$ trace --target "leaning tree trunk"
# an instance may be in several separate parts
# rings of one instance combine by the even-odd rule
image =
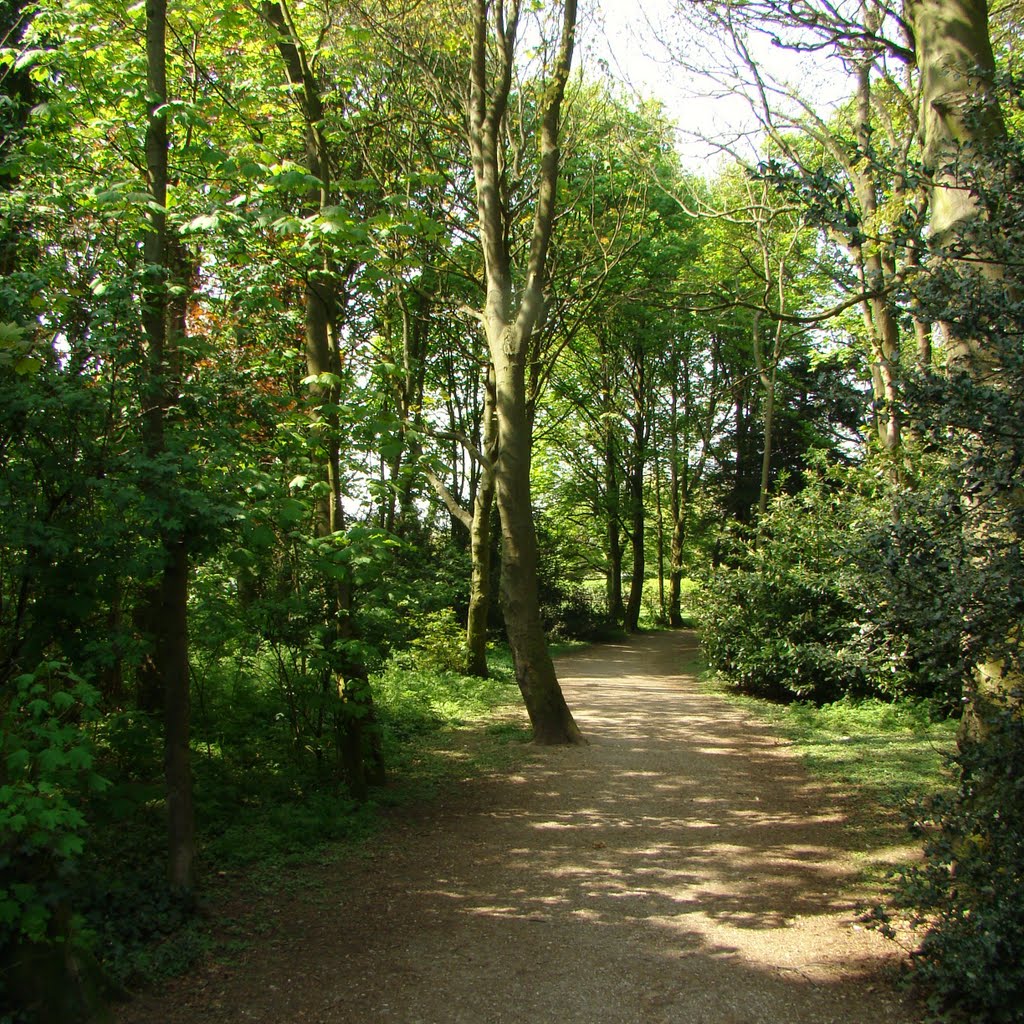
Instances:
[[[496,497],[501,523],[501,602],[518,684],[533,726],[534,740],[542,744],[575,743],[583,739],[564,699],[547,646],[540,613],[538,582],[538,547],[533,521],[530,483],[531,431],[527,407],[523,359],[506,358],[499,344],[495,368],[496,408],[500,453],[495,474]]]
[[[521,287],[513,289],[512,225],[518,216],[506,205],[505,123],[512,86],[520,6],[474,0],[472,54],[467,113],[467,134],[472,157],[481,240],[484,253],[485,301],[481,315],[495,376],[495,405],[499,455],[495,465],[495,486],[502,533],[502,605],[518,683],[533,726],[536,743],[579,743],[582,737],[565,702],[548,649],[540,615],[537,569],[538,551],[533,521],[530,481],[532,433],[526,370],[534,339],[543,319],[548,253],[553,230],[560,156],[558,143],[561,107],[572,59],[576,17],[576,0],[565,0],[558,49],[542,101],[538,177],[531,238]]]

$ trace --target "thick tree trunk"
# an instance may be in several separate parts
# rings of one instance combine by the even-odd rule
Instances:
[[[1005,291],[1007,300],[1017,299],[1013,283],[1007,280],[1007,267],[994,258],[980,231],[986,216],[971,177],[1000,159],[1006,131],[994,85],[995,65],[988,29],[988,12],[985,0],[907,0],[904,10],[913,28],[921,83],[921,131],[924,169],[931,175],[930,220],[932,249],[967,283]],[[964,500],[967,541],[977,552],[1001,550],[1019,553],[1022,540],[1019,529],[1020,492],[1014,485],[1017,467],[1002,467],[996,472],[974,470],[965,487]],[[995,652],[975,665],[960,735],[961,744],[985,738],[990,714],[1012,704],[1020,713],[1021,674]],[[977,387],[997,391],[1004,387],[1003,351],[983,336],[952,322],[939,323],[946,347],[950,371],[968,376]],[[1021,641],[1013,624],[1002,646],[1013,650]],[[1000,475],[1010,483],[998,484]]]
[[[564,699],[547,646],[540,614],[537,572],[537,541],[533,523],[530,487],[531,433],[527,412],[524,368],[521,360],[506,358],[500,353],[495,366],[496,406],[500,452],[495,480],[496,494],[502,529],[501,562],[501,601],[518,683],[533,726],[535,742],[542,744],[578,743],[582,737]]]

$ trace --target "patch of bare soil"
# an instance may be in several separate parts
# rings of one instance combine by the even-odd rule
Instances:
[[[625,644],[598,646],[559,661],[560,679],[590,745],[578,748],[524,748],[514,767],[475,779],[393,822],[367,857],[318,869],[315,884],[261,909],[255,922],[265,934],[235,966],[212,965],[121,1008],[118,1024],[282,1022],[433,1024],[769,1024],[911,1024],[916,1010],[892,985],[897,953],[888,942],[858,924],[856,910],[864,834],[825,790],[812,784],[772,730],[698,688],[694,634],[675,632],[638,637]]]

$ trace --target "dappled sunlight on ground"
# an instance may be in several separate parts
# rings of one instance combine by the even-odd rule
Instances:
[[[334,1024],[388,1021],[424,1024],[825,1024],[910,1024],[915,1016],[885,979],[894,951],[856,921],[861,838],[829,793],[811,783],[772,731],[701,690],[692,672],[693,634],[675,632],[597,648],[561,660],[563,688],[590,745],[570,748],[524,748],[524,764],[477,781],[397,826],[387,850],[372,864],[355,866],[317,901],[293,909],[311,953],[299,968],[285,945],[267,949],[262,968],[276,985],[274,998],[229,1014],[196,1002],[188,1021],[319,1021]]]

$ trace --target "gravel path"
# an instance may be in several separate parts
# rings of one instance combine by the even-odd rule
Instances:
[[[694,634],[674,631],[590,649],[559,661],[560,679],[589,745],[581,748],[525,748],[514,768],[468,781],[444,799],[404,815],[364,860],[319,869],[316,886],[263,912],[266,936],[237,966],[210,968],[121,1008],[119,1024],[230,1022],[354,1024],[804,1024],[912,1024],[915,1009],[890,987],[895,954],[890,944],[857,924],[858,835],[825,791],[813,785],[773,731],[698,688]]]

